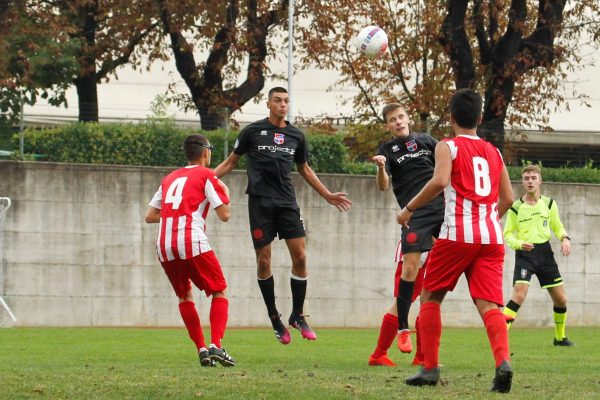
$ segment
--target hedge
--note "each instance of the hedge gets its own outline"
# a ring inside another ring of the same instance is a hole
[[[565,167],[557,168],[549,168],[541,166],[542,172],[542,178],[545,182],[568,183],[581,183],[600,184],[600,169],[588,166],[580,168],[569,168]],[[507,167],[511,181],[521,181],[521,173],[522,167],[511,166]]]
[[[35,160],[62,162],[135,165],[168,166],[174,167],[186,165],[181,148],[182,141],[188,134],[203,133],[215,148],[212,153],[212,167],[217,165],[225,158],[224,147],[227,142],[227,153],[231,152],[238,135],[238,131],[228,131],[222,130],[201,132],[179,127],[169,119],[135,124],[118,124],[78,123],[50,129],[29,129],[24,132],[25,153],[36,155]],[[377,168],[370,162],[351,162],[347,145],[353,141],[348,139],[348,134],[312,133],[308,135],[309,153],[309,163],[316,172],[324,173],[375,174]],[[543,179],[547,182],[555,182],[600,183],[600,169],[589,166],[582,168],[543,168]],[[519,181],[521,167],[508,167],[511,180]],[[16,133],[11,140],[18,149],[19,137]],[[245,158],[242,158],[239,168],[245,168]]]
[[[29,129],[24,132],[25,153],[38,155],[34,158],[45,161],[60,162],[133,165],[172,166],[181,166],[186,164],[181,147],[184,137],[194,133],[203,133],[214,147],[211,164],[216,167],[225,157],[224,147],[227,142],[227,153],[231,152],[239,132],[221,130],[202,132],[182,128],[169,121],[162,121],[157,123],[123,124],[79,123],[50,129]],[[347,148],[342,144],[342,136],[327,134],[309,136],[309,164],[318,172],[344,173],[348,158]],[[12,141],[18,146],[19,135],[14,135]],[[245,167],[244,157],[240,164],[240,169]]]

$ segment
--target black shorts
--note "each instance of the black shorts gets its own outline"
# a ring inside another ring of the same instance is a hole
[[[415,252],[425,252],[431,250],[432,246],[432,237],[438,238],[440,229],[444,219],[444,207],[428,207],[416,210],[411,218],[408,229],[402,227],[401,242],[401,246],[403,254]]]
[[[549,288],[562,285],[563,282],[549,242],[539,244],[535,244],[534,250],[528,251],[516,251],[515,262],[515,267],[513,279],[513,285],[517,283],[524,283],[529,284],[532,275],[536,275],[542,288]]]
[[[296,202],[284,201],[268,197],[249,195],[248,202],[250,229],[254,247],[256,249],[266,246],[272,242],[277,235],[281,239],[290,239],[294,238],[305,237],[305,230],[300,210]]]

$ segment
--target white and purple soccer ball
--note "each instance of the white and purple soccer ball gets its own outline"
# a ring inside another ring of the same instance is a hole
[[[380,28],[376,26],[368,26],[359,32],[356,38],[356,46],[361,54],[369,58],[374,58],[384,54],[388,47],[388,38],[386,33]]]

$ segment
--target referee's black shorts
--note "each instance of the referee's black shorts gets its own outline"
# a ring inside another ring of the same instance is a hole
[[[513,278],[513,285],[517,283],[524,283],[529,284],[532,275],[536,275],[542,288],[550,288],[564,284],[563,283],[552,249],[549,242],[539,244],[535,244],[531,251],[516,251],[515,262],[515,266]]]
[[[432,237],[438,238],[441,226],[444,220],[444,206],[432,206],[431,204],[423,208],[417,209],[410,219],[409,228],[402,228],[401,245],[403,254],[415,252],[424,252],[429,251],[432,247]]]
[[[287,201],[268,197],[249,195],[248,200],[248,205],[250,228],[253,244],[255,249],[261,248],[271,243],[277,235],[281,239],[289,239],[305,237],[305,230],[299,207],[295,201]]]

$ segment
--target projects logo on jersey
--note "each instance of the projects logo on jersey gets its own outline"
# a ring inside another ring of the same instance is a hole
[[[417,144],[415,140],[411,140],[407,142],[406,143],[407,150],[412,152],[413,151],[417,150]]]
[[[274,140],[275,144],[276,144],[280,145],[284,143],[284,134],[282,133],[275,133],[274,136]]]
[[[408,153],[396,159],[399,164],[401,164],[404,160],[421,157],[421,156],[430,157],[432,153],[431,151],[424,149],[421,150],[415,153]]]

